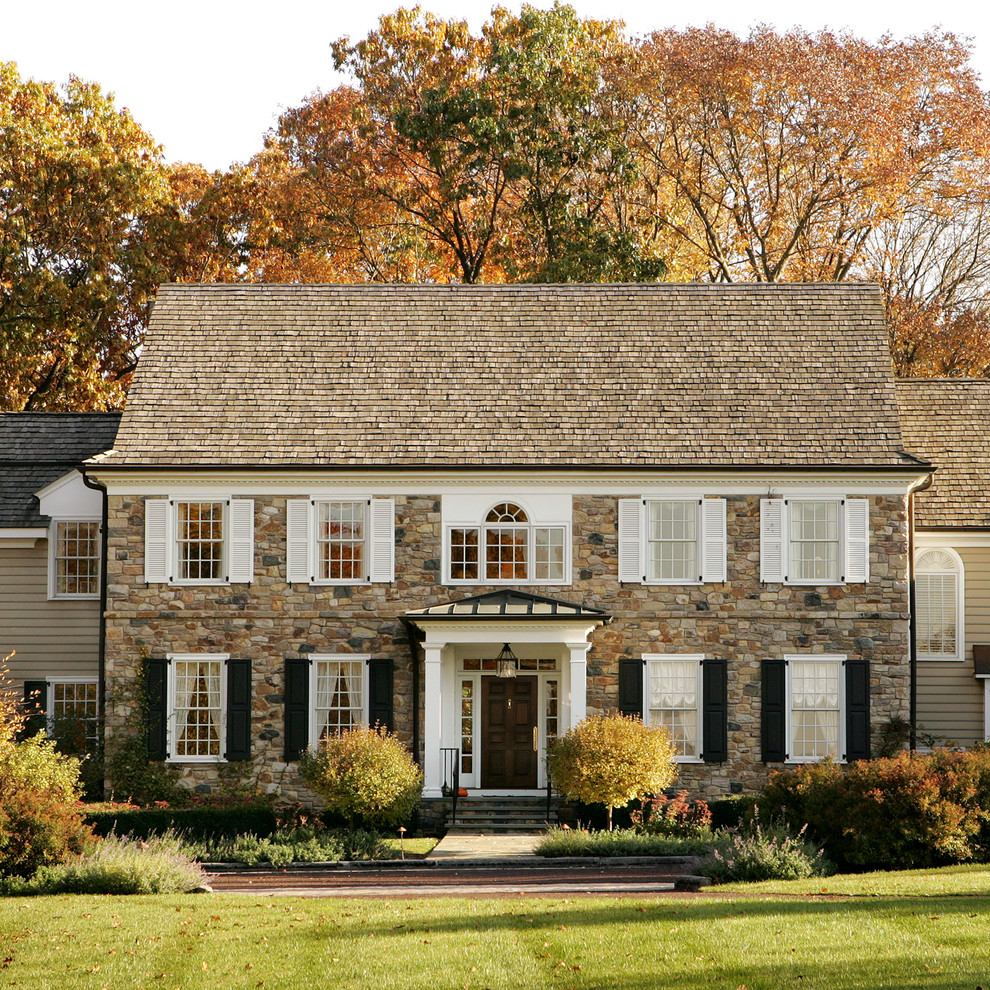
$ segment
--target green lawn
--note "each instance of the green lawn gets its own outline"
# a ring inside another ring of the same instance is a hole
[[[419,838],[406,838],[402,840],[402,849],[406,857],[417,858],[424,858],[436,845],[439,840],[433,837],[423,837]],[[396,858],[400,857],[400,840],[396,838],[386,838],[382,841],[392,849]]]
[[[193,895],[119,898],[70,897],[0,900],[0,985],[29,990],[130,990],[134,988],[352,988],[356,990],[520,990],[543,988],[586,990],[688,988],[836,990],[885,987],[901,990],[970,990],[987,985],[990,957],[986,928],[990,897],[880,897],[860,900],[721,898],[704,895],[686,899],[510,899],[357,901]]]

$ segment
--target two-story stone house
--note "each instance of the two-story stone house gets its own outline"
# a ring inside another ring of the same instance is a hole
[[[322,735],[361,721],[392,726],[424,763],[427,797],[438,796],[456,760],[462,785],[476,792],[516,793],[543,787],[546,741],[592,712],[621,709],[669,727],[678,747],[681,784],[710,796],[756,787],[771,768],[830,756],[844,761],[869,755],[871,729],[909,710],[908,508],[912,490],[928,481],[928,465],[903,450],[879,292],[866,285],[323,286],[178,285],[162,287],[113,452],[90,461],[88,473],[108,491],[107,739],[138,731],[136,688],[149,691],[149,752],[181,765],[188,784],[211,784],[221,761],[247,760],[264,786],[304,797],[295,760]]]

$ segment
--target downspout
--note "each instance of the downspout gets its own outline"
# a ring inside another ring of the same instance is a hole
[[[412,746],[413,758],[422,768],[423,762],[419,756],[420,724],[419,689],[420,681],[418,652],[416,645],[416,629],[408,619],[402,616],[401,620],[406,629],[409,645],[412,668]]]
[[[910,681],[909,708],[909,747],[912,752],[917,748],[917,702],[918,668],[916,641],[916,589],[914,539],[915,527],[915,494],[929,489],[934,481],[934,474],[930,473],[924,482],[908,490],[908,565],[909,587],[909,647]]]
[[[98,722],[100,728],[97,751],[98,757],[102,759],[105,751],[104,729],[105,723],[106,626],[107,591],[108,583],[108,493],[105,486],[90,479],[80,466],[80,471],[84,485],[88,488],[101,492],[102,496],[100,595],[100,618],[98,634]]]

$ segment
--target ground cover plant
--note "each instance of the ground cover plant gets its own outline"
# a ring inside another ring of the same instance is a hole
[[[575,856],[599,857],[636,856],[698,856],[708,854],[715,841],[715,836],[710,830],[689,836],[680,836],[640,833],[633,830],[587,831],[580,829],[563,829],[551,828],[535,847],[536,855],[551,858]]]
[[[87,897],[17,898],[0,901],[0,952],[3,982],[34,990],[134,990],[152,987],[210,990],[225,986],[283,990],[310,988],[405,990],[572,990],[684,988],[853,990],[876,986],[938,990],[986,986],[990,949],[985,930],[990,897],[752,898],[703,895],[688,899],[634,898],[365,899],[357,900],[170,895],[116,899]]]
[[[265,862],[277,867],[296,862],[322,862],[344,860],[380,860],[394,858],[393,848],[378,833],[361,830],[336,830],[302,826],[280,829],[268,836],[260,836],[248,833],[236,836],[223,836],[199,840],[186,840],[183,845],[186,852],[201,862],[232,862],[250,865]]]
[[[740,831],[719,833],[712,850],[697,867],[697,873],[717,881],[760,881],[773,879],[788,880],[827,876],[834,872],[834,867],[818,846],[807,840],[803,831],[794,836],[785,827],[764,827],[757,823]]]

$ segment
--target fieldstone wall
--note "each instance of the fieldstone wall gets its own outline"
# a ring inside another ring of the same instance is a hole
[[[728,497],[728,580],[724,584],[678,587],[619,585],[617,577],[617,494],[575,497],[573,520],[573,585],[524,589],[609,610],[614,622],[596,631],[588,658],[588,713],[616,709],[619,659],[663,652],[700,653],[729,660],[729,760],[724,764],[682,766],[678,783],[700,796],[713,797],[758,788],[771,768],[760,762],[760,660],[788,653],[838,653],[871,661],[873,726],[899,715],[907,718],[909,689],[906,499],[896,497],[871,498],[871,582],[867,585],[813,588],[759,583],[759,496]],[[255,498],[255,581],[251,586],[181,587],[144,584],[144,498],[112,496],[109,503],[107,647],[107,740],[135,730],[137,686],[142,658],[173,653],[223,653],[252,659],[254,675],[253,778],[264,790],[277,791],[287,800],[312,801],[293,764],[283,762],[283,664],[286,657],[318,653],[354,653],[394,659],[395,729],[410,746],[413,724],[411,647],[400,614],[453,598],[497,589],[491,586],[447,588],[441,584],[440,495],[426,497],[380,492],[396,499],[396,583],[315,588],[285,583],[285,496]],[[216,764],[188,764],[182,776],[188,786],[209,787],[217,781]]]

